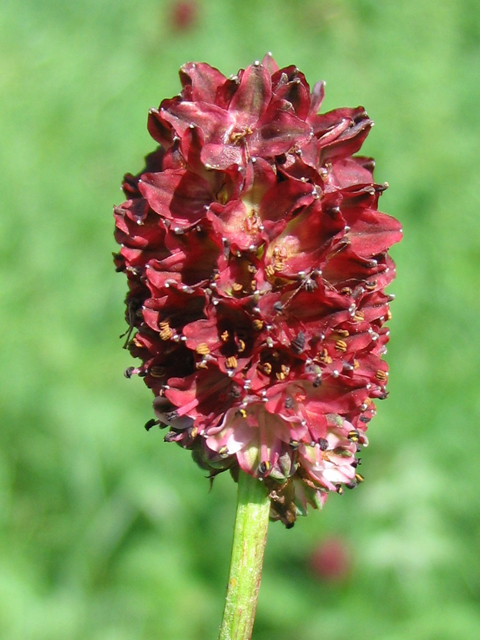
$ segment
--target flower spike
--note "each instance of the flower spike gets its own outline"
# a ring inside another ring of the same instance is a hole
[[[318,113],[324,94],[324,82],[310,88],[303,74],[293,65],[280,69],[270,54],[229,79],[206,63],[186,63],[180,70],[182,93],[150,111],[147,128],[159,147],[147,157],[144,172],[124,177],[125,202],[115,208],[116,238],[122,249],[115,256],[116,270],[126,272],[129,289],[127,297],[128,349],[142,363],[125,375],[140,375],[153,392],[155,419],[147,423],[147,430],[156,424],[169,429],[165,439],[192,451],[195,461],[212,476],[227,469],[237,478],[239,470],[263,481],[269,493],[272,517],[291,527],[298,515],[323,504],[329,492],[340,493],[364,480],[357,470],[359,450],[368,444],[365,432],[375,410],[374,400],[385,398],[388,369],[382,357],[386,351],[390,297],[384,291],[395,277],[395,266],[387,250],[403,236],[398,220],[378,211],[378,200],[388,185],[373,182],[373,159],[356,155],[373,125],[362,106]]]

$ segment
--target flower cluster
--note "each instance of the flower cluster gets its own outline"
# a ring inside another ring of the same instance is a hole
[[[359,150],[373,123],[362,108],[342,108],[318,115],[324,92],[323,82],[310,88],[303,74],[294,66],[280,69],[269,55],[229,79],[205,63],[188,63],[180,69],[182,92],[149,112],[148,130],[159,147],[146,158],[146,168],[137,176],[126,174],[123,187],[127,200],[115,209],[116,239],[122,248],[115,258],[117,270],[126,272],[130,289],[127,296],[128,348],[143,364],[125,373],[141,375],[154,394],[155,424],[170,427],[164,439],[191,450],[196,461],[212,475],[229,468],[234,476],[239,469],[263,480],[271,493],[272,517],[291,527],[298,513],[304,513],[308,504],[320,507],[329,491],[340,492],[361,482],[356,454],[367,442],[365,431],[375,411],[374,400],[386,397],[387,365],[382,359],[388,339],[389,300],[383,289],[395,278],[394,264],[387,251],[402,236],[399,222],[377,209],[378,198],[387,185],[373,182],[373,159],[354,155]]]

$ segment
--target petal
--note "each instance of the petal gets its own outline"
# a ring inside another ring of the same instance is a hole
[[[311,96],[310,108],[309,112],[311,116],[315,116],[318,112],[323,101],[325,92],[325,81],[319,81],[314,85]]]
[[[205,207],[213,200],[208,183],[200,177],[193,173],[185,170],[167,170],[161,173],[143,174],[139,184],[139,189],[151,208],[163,217],[174,221],[181,226],[193,224],[205,215]]]
[[[233,200],[226,205],[222,205],[218,203],[213,203],[210,207],[207,215],[212,224],[215,231],[227,240],[232,250],[238,250],[243,251],[261,243],[262,239],[260,228],[260,219],[254,210],[248,209],[244,203],[240,200]]]
[[[355,109],[338,109],[328,113],[310,119],[317,137],[322,148],[322,161],[339,156],[347,156],[356,153],[360,148],[373,125],[373,121],[369,119],[363,107],[358,107]]]
[[[218,89],[225,83],[226,77],[217,69],[205,63],[199,63],[189,62],[182,66],[179,73],[181,82],[184,89],[188,90],[188,100],[195,101],[209,102],[213,103]]]
[[[245,68],[240,84],[229,105],[229,111],[234,114],[236,122],[246,125],[250,125],[259,120],[266,110],[272,95],[271,78],[266,68],[260,64],[255,64]]]
[[[257,155],[265,157],[277,156],[287,152],[294,146],[298,148],[309,141],[312,134],[311,127],[295,115],[290,104],[284,100],[277,100],[272,102],[264,115],[258,123],[253,133],[248,139],[248,145],[251,155]]]
[[[394,218],[388,215],[369,208],[354,207],[342,209],[342,213],[350,230],[346,235],[351,244],[351,250],[360,256],[367,257],[376,255],[385,251],[394,244],[400,241],[402,237],[402,229],[400,223]]]
[[[305,120],[309,112],[311,98],[308,84],[303,73],[294,67],[289,67],[278,72],[285,81],[280,82],[275,89],[275,98],[285,100],[291,104],[296,114],[300,119]],[[272,82],[275,82],[275,78],[278,74],[272,78]]]
[[[307,209],[292,219],[281,234],[272,241],[267,251],[266,258],[273,261],[273,266],[279,275],[290,276],[297,274],[301,271],[308,273],[314,269],[320,267],[323,261],[325,252],[330,243],[336,235],[343,231],[345,224],[343,217],[338,211],[331,214],[324,213],[321,201],[318,200]],[[282,256],[279,264],[275,259],[275,255]],[[308,185],[311,193],[312,185]]]
[[[343,158],[335,159],[330,170],[327,169],[328,177],[324,178],[328,188],[337,190],[361,184],[372,184],[373,159],[369,158],[358,157],[350,158]]]
[[[199,127],[202,131],[205,141],[209,142],[214,141],[218,142],[223,141],[226,130],[234,124],[232,116],[225,110],[213,104],[205,102],[192,102],[168,101],[167,104],[162,103],[161,107],[157,115],[153,114],[157,119],[165,128],[169,126],[173,129],[178,136],[182,137],[189,126]]]
[[[278,66],[271,53],[267,53],[264,57],[262,61],[262,65],[266,68],[268,72],[272,75],[277,71],[278,71]]]
[[[185,343],[188,348],[195,351],[200,345],[207,345],[210,351],[214,351],[220,347],[222,343],[218,336],[217,323],[215,318],[211,318],[207,319],[201,319],[186,325],[183,329],[183,335],[187,338]]]
[[[201,160],[204,165],[210,169],[222,170],[226,170],[235,165],[245,165],[245,153],[242,147],[231,144],[222,143],[207,143],[203,148],[201,154]]]

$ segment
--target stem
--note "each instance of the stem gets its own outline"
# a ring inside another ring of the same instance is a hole
[[[239,471],[237,507],[229,578],[223,619],[218,640],[250,640],[254,622],[260,584],[269,517],[270,503],[266,488],[262,482],[246,473]]]

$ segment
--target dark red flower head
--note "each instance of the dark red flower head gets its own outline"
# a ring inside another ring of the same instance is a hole
[[[165,439],[192,450],[195,460],[212,475],[229,468],[235,476],[238,468],[265,481],[272,500],[272,516],[290,526],[307,505],[322,506],[328,491],[340,492],[361,482],[356,454],[367,442],[365,430],[375,411],[374,400],[386,397],[387,366],[382,357],[386,350],[390,298],[383,290],[393,279],[396,271],[387,249],[402,238],[398,221],[377,210],[378,199],[387,185],[373,182],[373,159],[355,155],[373,124],[362,107],[339,109],[318,115],[323,96],[323,82],[310,89],[303,74],[294,65],[280,70],[269,54],[261,63],[257,62],[229,79],[205,63],[187,63],[180,71],[182,93],[151,110],[147,128],[159,147],[146,158],[146,168],[136,177],[126,174],[123,187],[127,200],[115,209],[116,238],[122,249],[115,259],[118,270],[126,273],[130,289],[127,296],[128,347],[143,364],[126,372],[141,375],[153,392],[156,423],[170,427]]]

